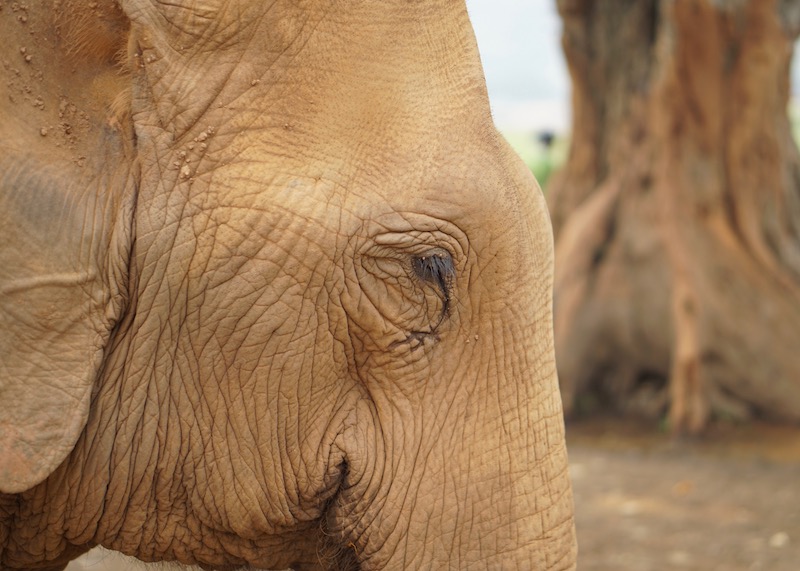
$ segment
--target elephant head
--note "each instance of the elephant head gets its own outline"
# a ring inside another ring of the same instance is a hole
[[[0,20],[4,58],[0,130],[0,568],[57,568],[97,544],[149,561],[174,561],[211,568],[510,569],[572,569],[575,555],[571,496],[551,331],[552,239],[546,208],[535,181],[493,127],[476,46],[464,5],[456,1],[125,0],[5,7]]]

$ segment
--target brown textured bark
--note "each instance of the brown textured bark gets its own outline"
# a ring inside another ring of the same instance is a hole
[[[599,3],[588,0],[558,0],[564,23],[563,44],[573,82],[573,142],[566,167],[551,183],[550,203],[556,235],[556,349],[567,413],[588,402],[655,417],[667,414],[675,431],[699,431],[712,415],[744,419],[754,415],[794,421],[800,420],[800,163],[787,116],[790,60],[800,21],[800,2],[785,0],[617,0]]]

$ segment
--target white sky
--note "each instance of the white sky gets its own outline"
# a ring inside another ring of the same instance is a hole
[[[544,99],[549,100],[569,98],[569,84],[560,44],[561,23],[557,14],[554,0],[467,0],[467,5],[477,38],[491,97],[512,100]]]
[[[537,131],[543,129],[562,131],[568,128],[569,80],[560,46],[561,23],[556,11],[555,0],[467,0],[467,5],[476,35],[487,81],[488,88],[496,123],[504,131]]]

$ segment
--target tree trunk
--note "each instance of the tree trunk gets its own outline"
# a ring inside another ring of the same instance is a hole
[[[700,431],[712,416],[741,419],[759,416],[800,422],[800,162],[787,115],[790,64],[794,41],[800,28],[800,2],[792,0],[558,0],[564,23],[563,45],[573,82],[573,140],[566,167],[552,180],[549,197],[556,237],[556,347],[566,413],[602,406],[657,418],[667,415],[673,431]]]

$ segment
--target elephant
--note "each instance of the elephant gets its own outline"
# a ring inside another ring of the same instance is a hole
[[[465,5],[456,0],[271,0],[97,0],[96,2],[0,3],[3,78],[0,104],[0,569],[59,569],[97,545],[149,562],[165,561],[211,569],[574,569],[576,554],[572,496],[552,336],[553,236],[541,189],[493,125],[481,63]]]

